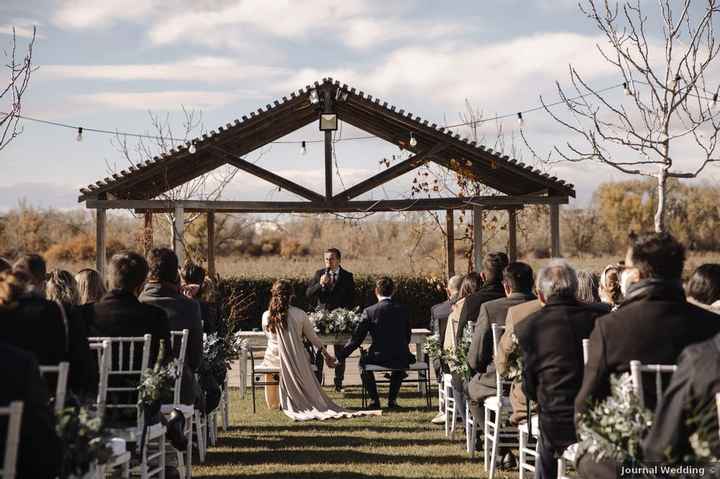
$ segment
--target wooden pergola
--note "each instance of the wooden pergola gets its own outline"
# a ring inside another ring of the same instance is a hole
[[[460,136],[446,129],[348,86],[328,78],[302,89],[204,135],[151,160],[140,163],[80,190],[79,201],[97,212],[97,269],[104,274],[106,258],[106,213],[108,209],[131,209],[145,215],[145,249],[152,247],[152,213],[174,212],[173,246],[182,261],[184,257],[182,242],[185,212],[201,212],[207,215],[208,237],[208,271],[215,272],[214,213],[352,213],[445,210],[447,226],[448,275],[454,274],[454,210],[473,210],[473,222],[475,264],[480,264],[482,239],[482,210],[506,210],[509,216],[508,254],[513,261],[517,256],[516,212],[527,204],[549,204],[551,255],[560,256],[559,206],[575,195],[574,186]],[[323,195],[247,161],[244,156],[313,122],[318,122],[324,133],[324,157],[325,191]],[[332,129],[340,120],[411,152],[412,156],[338,193],[333,192]],[[166,192],[226,164],[251,174],[298,196],[300,201],[170,201],[157,198]],[[501,194],[488,196],[370,200],[355,200],[359,196],[423,165],[432,162],[485,184]]]

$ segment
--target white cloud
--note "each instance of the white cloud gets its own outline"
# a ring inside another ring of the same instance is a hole
[[[25,24],[18,24],[14,25],[10,24],[4,24],[0,25],[0,34],[12,35],[14,30],[16,37],[21,38],[33,38],[33,24]],[[41,39],[46,38],[42,33],[36,33],[36,38]]]
[[[167,10],[161,8],[163,2],[148,0],[96,1],[98,0],[64,0],[55,14],[52,22],[62,28],[81,29],[106,27],[120,20],[133,21],[142,20],[155,11]]]
[[[131,80],[190,81],[211,83],[252,79],[270,80],[288,72],[282,68],[243,64],[234,59],[225,57],[196,57],[172,63],[150,64],[86,65],[43,65],[39,71],[41,75],[49,75],[55,77],[79,78],[86,79]]]
[[[416,38],[420,37],[424,40],[430,40],[445,37],[463,32],[467,27],[459,24],[449,23],[435,23],[397,19],[386,19],[380,20],[367,17],[351,19],[339,29],[339,33],[345,44],[352,48],[363,49],[395,40],[401,40],[405,38]]]
[[[187,108],[207,110],[224,106],[244,98],[258,96],[253,92],[235,91],[231,92],[213,91],[163,91],[161,92],[105,92],[77,95],[71,99],[82,104],[91,104],[123,110],[180,110],[183,106]]]

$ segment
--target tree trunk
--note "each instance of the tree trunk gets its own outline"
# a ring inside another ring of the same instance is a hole
[[[665,215],[666,197],[667,175],[667,170],[663,167],[657,175],[658,183],[658,194],[656,214],[654,219],[655,227],[655,232],[659,233],[665,231]]]

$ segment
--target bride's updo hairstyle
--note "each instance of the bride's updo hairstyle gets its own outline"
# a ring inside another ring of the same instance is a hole
[[[281,329],[285,329],[287,325],[287,318],[289,309],[294,293],[293,288],[290,282],[286,280],[278,280],[273,285],[271,291],[271,298],[269,308],[269,319],[267,327],[271,333],[277,333]]]
[[[24,292],[26,284],[20,276],[9,271],[0,272],[0,312],[14,309],[17,305],[17,300]]]

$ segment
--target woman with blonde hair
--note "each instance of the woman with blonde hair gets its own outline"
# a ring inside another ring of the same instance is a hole
[[[79,300],[78,304],[83,305],[97,302],[106,294],[106,289],[101,276],[98,272],[90,268],[86,268],[77,273],[75,277],[79,296]]]
[[[294,294],[291,283],[285,280],[278,280],[272,285],[269,309],[263,314],[262,321],[263,329],[268,337],[268,344],[264,360],[265,364],[280,368],[279,393],[279,404],[284,413],[293,420],[319,420],[367,415],[379,415],[381,411],[349,411],[335,404],[323,391],[311,367],[310,359],[303,344],[304,337],[321,351],[328,365],[333,368],[336,363],[334,357],[327,352],[325,346],[317,335],[311,322],[305,312],[291,304]]]

